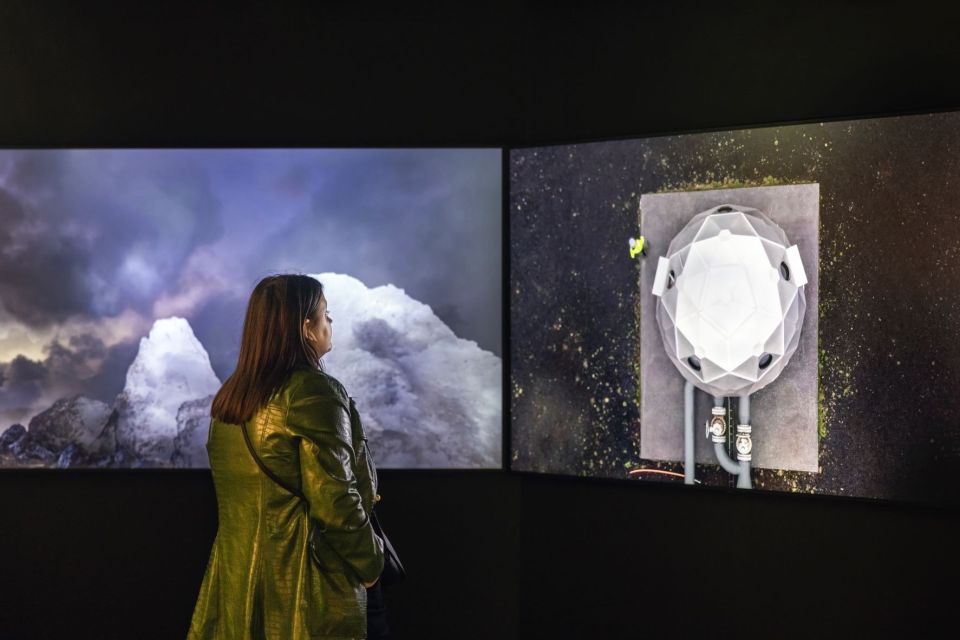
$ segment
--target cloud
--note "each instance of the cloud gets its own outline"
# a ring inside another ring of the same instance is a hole
[[[339,379],[356,400],[377,464],[386,467],[495,467],[501,464],[502,394],[502,361],[492,353],[479,348],[475,342],[457,337],[428,307],[392,285],[369,288],[354,277],[326,272],[315,277],[323,283],[330,305],[342,311],[333,322],[333,349],[324,359],[330,374]]]
[[[87,308],[89,292],[83,281],[83,274],[90,264],[90,256],[79,240],[62,235],[55,221],[32,209],[30,204],[9,191],[0,187],[0,298],[7,313],[28,324],[43,326]]]
[[[232,373],[237,363],[243,323],[249,292],[254,287],[251,285],[243,297],[219,296],[208,300],[194,312],[190,319],[195,334],[208,352],[215,374],[222,380],[226,380]]]
[[[4,416],[8,422],[18,421],[30,416],[34,413],[32,409],[44,393],[46,380],[46,370],[42,363],[31,360],[23,356],[18,356],[9,363],[0,363],[0,377],[3,381],[0,391],[0,415]],[[0,430],[4,430],[8,425],[0,423]]]
[[[45,332],[40,336],[17,323],[0,320],[0,362],[8,361],[18,355],[23,355],[29,358],[37,358],[41,356],[43,347],[49,340],[51,333]]]
[[[46,374],[45,367],[40,363],[31,360],[22,356],[18,356],[3,367],[4,374],[5,386],[12,386],[28,384],[36,382],[42,382]]]
[[[184,316],[191,316],[208,301],[223,296],[243,296],[248,293],[228,274],[226,266],[212,248],[202,246],[192,253],[179,277],[177,290],[162,294],[153,304],[152,315],[157,318],[175,315]]]
[[[35,360],[43,359],[48,345],[54,341],[69,342],[73,336],[94,336],[108,346],[137,339],[148,331],[152,323],[151,319],[131,309],[127,309],[115,316],[99,318],[76,315],[70,317],[60,324],[38,327],[24,324],[6,312],[0,303],[0,362],[9,360],[19,354]]]
[[[309,165],[310,172],[297,171],[296,182],[308,195],[299,211],[275,232],[262,239],[260,256],[253,256],[256,274],[275,269],[303,272],[333,271],[353,274],[372,286],[390,283],[403,287],[410,295],[430,305],[457,334],[473,340],[497,354],[501,354],[501,171],[499,150],[357,150],[329,153]]]
[[[171,283],[176,283],[186,260],[197,246],[212,242],[222,235],[218,199],[214,196],[205,166],[195,157],[183,152],[120,150],[34,150],[0,152],[8,169],[0,187],[0,291],[6,311],[20,322],[36,328],[59,323],[74,315],[93,317],[114,316],[129,307],[142,313],[149,312],[157,296],[167,293]]]
[[[123,388],[126,371],[136,354],[138,341],[130,340],[107,345],[96,334],[70,334],[65,343],[56,338],[43,347],[43,359],[32,359],[20,354],[8,362],[0,362],[0,417],[8,422],[24,421],[48,407],[58,399],[78,394],[109,403]],[[0,430],[7,426],[0,420]]]

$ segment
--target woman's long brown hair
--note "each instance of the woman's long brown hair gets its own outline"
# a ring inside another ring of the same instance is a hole
[[[238,362],[234,372],[221,387],[212,403],[211,416],[225,423],[242,424],[249,420],[282,386],[294,370],[302,367],[319,368],[319,355],[310,343],[304,339],[302,328],[305,317],[314,318],[323,295],[323,287],[319,281],[307,275],[285,274],[265,277],[256,286],[250,296],[244,322]]]

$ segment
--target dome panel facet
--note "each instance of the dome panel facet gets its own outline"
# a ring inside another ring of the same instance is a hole
[[[657,318],[667,353],[683,376],[708,393],[721,396],[751,393],[770,383],[778,376],[797,348],[805,307],[803,286],[807,281],[796,248],[787,253],[789,241],[784,231],[759,210],[733,205],[722,205],[695,215],[670,244],[666,258],[674,275],[672,287],[666,287],[659,298]],[[699,370],[693,368],[687,360],[694,354],[699,360]],[[760,369],[761,355],[773,356],[765,368]],[[799,273],[801,277],[791,278],[792,273]]]

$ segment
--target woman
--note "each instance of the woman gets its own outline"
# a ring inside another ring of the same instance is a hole
[[[219,526],[189,630],[188,639],[244,639],[367,638],[367,597],[382,615],[378,579],[384,563],[383,541],[374,533],[369,517],[376,497],[376,474],[353,402],[339,382],[322,371],[319,358],[332,349],[332,324],[322,286],[316,279],[303,275],[277,275],[262,279],[251,294],[246,313],[237,367],[213,399],[207,449],[217,497]],[[380,627],[383,619],[373,618],[370,627]]]

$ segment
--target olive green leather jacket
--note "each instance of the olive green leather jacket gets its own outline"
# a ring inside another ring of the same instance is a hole
[[[366,637],[366,590],[362,583],[378,579],[384,563],[383,541],[374,533],[369,518],[376,491],[376,470],[368,455],[358,412],[340,382],[318,370],[299,369],[243,428],[247,428],[254,447],[264,464],[289,486],[297,488],[307,497],[308,505],[276,484],[259,469],[247,448],[239,426],[211,420],[207,449],[217,497],[219,524],[187,639],[258,640],[342,639]]]

